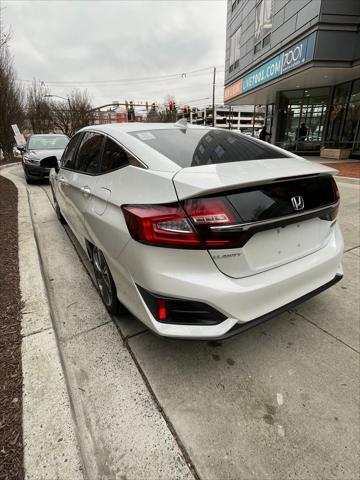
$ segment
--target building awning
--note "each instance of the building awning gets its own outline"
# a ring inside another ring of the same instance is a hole
[[[351,68],[347,67],[337,67],[321,64],[318,62],[311,62],[296,70],[275,79],[248,92],[237,95],[235,95],[241,91],[240,80],[236,80],[225,88],[232,94],[225,96],[225,105],[252,105],[250,104],[261,105],[275,103],[276,93],[280,91],[303,89],[307,89],[319,87],[331,86],[355,79],[360,78],[360,65]]]

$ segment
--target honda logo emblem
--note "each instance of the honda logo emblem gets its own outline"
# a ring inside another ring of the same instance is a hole
[[[298,211],[304,209],[304,201],[302,196],[296,196],[291,198],[292,205],[294,209],[294,210]]]

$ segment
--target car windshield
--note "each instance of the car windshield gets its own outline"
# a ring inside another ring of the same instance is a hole
[[[242,161],[265,159],[280,158],[287,157],[287,155],[280,152],[268,144],[225,130],[214,129],[180,128],[176,127],[171,129],[162,129],[132,132],[131,135],[140,140],[167,157],[181,167],[191,167],[211,164],[228,163]]]
[[[42,136],[32,136],[29,141],[28,148],[30,150],[43,150],[64,149],[69,141],[69,139],[65,136],[55,136],[46,135]]]

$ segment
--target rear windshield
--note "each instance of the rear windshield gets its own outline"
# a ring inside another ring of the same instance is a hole
[[[288,156],[279,152],[267,144],[232,132],[213,129],[201,129],[191,128],[183,129],[175,127],[171,129],[152,130],[131,132],[131,135],[140,140],[167,157],[181,167],[189,167],[223,163],[263,159],[283,158]]]
[[[33,150],[43,150],[60,149],[64,149],[69,141],[68,137],[64,136],[55,136],[45,135],[43,136],[32,136],[29,141],[28,145],[28,149]]]

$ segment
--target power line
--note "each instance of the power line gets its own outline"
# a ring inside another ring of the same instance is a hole
[[[214,68],[212,67],[206,67],[188,72],[181,72],[173,74],[162,75],[156,76],[125,78],[121,79],[117,79],[109,80],[111,79],[97,80],[85,80],[53,81],[44,81],[44,83],[48,85],[67,86],[72,86],[76,85],[83,86],[112,86],[116,84],[131,83],[140,83],[152,81],[157,80],[157,81],[175,79],[185,79],[189,76],[194,77],[194,76],[203,75],[208,71]],[[22,82],[27,83],[33,83],[34,80],[23,79]],[[220,69],[224,66],[220,66],[219,72],[224,71]]]

